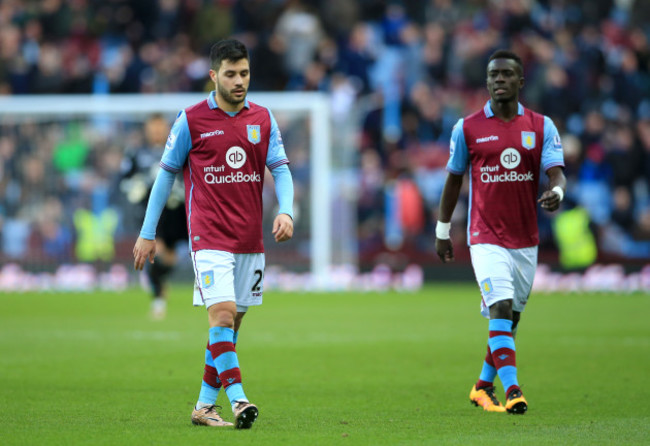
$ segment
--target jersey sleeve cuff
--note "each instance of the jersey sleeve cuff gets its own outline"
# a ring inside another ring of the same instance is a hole
[[[447,166],[446,169],[446,171],[455,175],[464,175],[464,171],[458,171]]]
[[[557,162],[553,163],[550,163],[547,165],[543,167],[544,171],[545,172],[554,167],[565,167],[565,164],[562,162]]]
[[[282,214],[286,214],[287,215],[293,220],[294,220],[293,212],[289,210],[285,210],[281,209],[278,211],[278,215]]]
[[[160,162],[160,167],[168,172],[176,174],[176,173],[180,172],[181,169],[179,168],[175,168],[166,164],[162,162]]]
[[[155,233],[152,233],[142,230],[139,235],[142,238],[148,240],[154,240],[155,238]]]
[[[277,161],[267,166],[270,169],[268,170],[272,170],[282,165],[289,164],[289,160],[287,159],[284,159]]]

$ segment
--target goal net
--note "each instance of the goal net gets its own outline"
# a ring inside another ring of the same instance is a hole
[[[0,288],[47,289],[81,289],[127,283],[132,277],[132,247],[142,222],[143,210],[128,199],[134,193],[133,186],[123,182],[122,169],[126,153],[144,143],[144,122],[154,114],[163,114],[170,126],[180,110],[206,98],[206,93],[195,94],[35,96],[8,96],[0,99]],[[267,255],[267,285],[271,288],[282,285],[286,277],[293,277],[299,288],[330,289],[332,271],[342,266],[356,268],[355,206],[352,195],[343,193],[350,170],[343,145],[334,155],[328,96],[318,93],[250,93],[249,99],[272,110],[281,130],[295,185],[295,207],[296,215],[294,240],[279,245],[272,240],[271,229],[277,206],[270,173],[266,175],[265,193],[264,238]],[[337,141],[345,141],[345,132],[352,129],[337,128]],[[189,262],[178,266],[191,274]]]

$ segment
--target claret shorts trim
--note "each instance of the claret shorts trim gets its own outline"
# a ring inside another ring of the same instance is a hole
[[[536,246],[518,249],[509,249],[490,244],[478,244],[470,246],[470,254],[475,276],[480,288],[482,297],[481,306],[481,314],[489,319],[489,307],[498,301],[512,299],[514,311],[523,312],[532,288],[537,265],[538,247]]]
[[[245,312],[249,306],[262,305],[265,258],[264,253],[239,254],[216,250],[200,250],[191,253],[195,277],[193,300],[194,305],[208,307],[217,303],[229,301],[235,301],[238,312]]]

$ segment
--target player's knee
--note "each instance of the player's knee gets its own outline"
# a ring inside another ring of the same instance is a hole
[[[222,310],[223,311],[218,311],[211,315],[211,325],[216,326],[229,328],[234,329],[235,319],[232,313],[228,311]]]
[[[490,306],[490,319],[502,319],[513,320],[512,299],[505,299],[497,302]]]
[[[216,326],[234,329],[237,312],[234,303],[226,302],[222,302],[209,306],[207,310],[208,312],[209,323],[211,327],[216,327]]]

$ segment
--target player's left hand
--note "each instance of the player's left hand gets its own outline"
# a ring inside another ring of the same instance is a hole
[[[552,212],[558,209],[560,205],[560,196],[555,192],[551,190],[547,190],[541,196],[537,202],[541,204],[541,208],[550,212]]]
[[[153,264],[156,252],[156,240],[150,240],[144,239],[139,236],[133,249],[134,261],[134,270],[141,271],[144,267],[146,260]]]
[[[450,239],[440,239],[436,238],[435,245],[437,253],[439,257],[443,263],[449,263],[454,261],[455,259],[454,255],[453,246]]]
[[[293,220],[289,215],[285,214],[278,214],[274,220],[272,233],[274,234],[275,240],[277,242],[283,242],[288,240],[292,238],[293,234]]]

